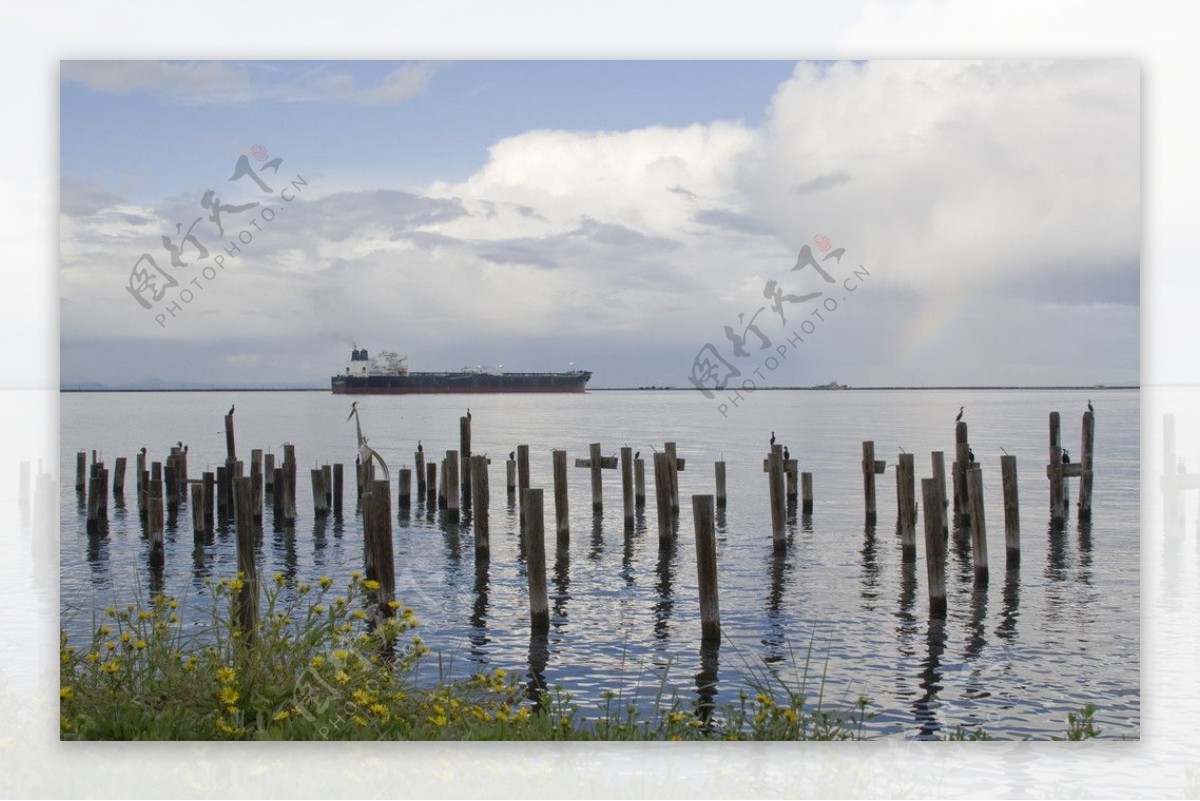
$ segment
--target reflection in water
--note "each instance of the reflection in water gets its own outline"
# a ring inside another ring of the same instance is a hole
[[[549,657],[548,633],[537,633],[531,631],[529,645],[527,695],[534,702],[535,708],[538,712],[545,712],[549,699],[549,695],[546,691],[545,673]]]
[[[488,660],[490,638],[487,635],[487,616],[489,609],[489,564],[487,560],[477,560],[475,566],[475,579],[473,588],[474,598],[470,620],[470,657],[472,661],[486,664]]]
[[[875,527],[874,525],[865,525],[864,530],[864,544],[861,552],[863,564],[861,597],[864,601],[864,609],[869,612],[874,610],[874,601],[878,598],[879,588],[880,568],[877,561]]]
[[[974,573],[971,555],[970,542],[970,532],[969,525],[965,525],[963,516],[956,515],[951,535],[952,551],[955,559],[956,575],[957,580],[961,582],[972,582]],[[951,578],[947,575],[947,581]]]
[[[1078,524],[1079,558],[1080,565],[1079,578],[1079,583],[1092,585],[1092,524],[1090,520],[1081,520]]]
[[[897,631],[899,635],[900,653],[904,655],[911,655],[915,652],[911,645],[911,640],[917,631],[917,621],[914,611],[917,589],[916,566],[915,562],[901,562],[901,579],[898,614],[899,624]]]
[[[567,602],[570,598],[569,590],[570,582],[570,557],[568,544],[560,542],[557,547],[553,578],[555,593],[553,600],[552,612],[554,617],[553,625],[557,628],[566,624],[567,613],[566,608]]]
[[[1047,564],[1043,575],[1052,582],[1063,582],[1067,577],[1066,535],[1063,527],[1051,521],[1048,526]]]
[[[763,657],[763,661],[768,664],[780,663],[784,658],[786,646],[786,623],[782,614],[785,575],[792,569],[784,553],[774,552],[771,557],[770,578],[770,589],[764,607],[767,613],[768,631],[762,639],[763,645],[767,647],[767,652]]]
[[[1006,640],[1015,639],[1017,635],[1017,621],[1019,617],[1019,610],[1020,572],[1018,567],[1006,571],[1006,575],[1003,593],[1003,609],[999,625],[996,630],[996,635],[1000,638]]]
[[[914,719],[918,726],[918,734],[922,737],[933,737],[942,729],[936,715],[938,694],[943,690],[942,679],[942,656],[945,651],[947,640],[946,620],[942,617],[930,616],[926,638],[926,657],[921,664],[922,668],[919,685],[923,693],[913,704]]]
[[[597,561],[601,558],[603,546],[603,533],[602,514],[594,513],[593,519],[591,547],[589,553],[589,560]]]
[[[672,592],[672,564],[676,551],[675,539],[672,538],[664,542],[660,541],[659,554],[656,570],[658,581],[656,587],[658,594],[654,607],[655,622],[654,626],[655,638],[660,641],[669,638],[669,620],[673,605]]]
[[[275,562],[283,566],[282,572],[289,583],[294,583],[298,576],[298,557],[295,539],[294,528],[289,528],[285,530],[273,532],[272,545],[275,556]]]
[[[968,628],[968,636],[964,656],[964,663],[972,663],[972,668],[965,687],[968,698],[983,698],[991,695],[990,690],[981,684],[981,674],[984,664],[979,658],[987,643],[985,621],[987,610],[987,588],[976,586],[972,589],[971,604],[971,616]]]
[[[701,668],[695,677],[697,692],[697,716],[703,725],[702,730],[708,732],[711,728],[711,718],[716,705],[716,698],[718,690],[719,666],[719,641],[702,641],[700,651],[700,660]]]
[[[634,557],[634,545],[635,539],[634,532],[626,527],[623,545],[622,560],[622,566],[620,574],[627,588],[634,586],[634,573],[633,569]]]

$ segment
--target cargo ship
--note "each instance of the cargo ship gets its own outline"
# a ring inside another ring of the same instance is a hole
[[[488,393],[511,392],[583,392],[592,374],[588,371],[572,370],[565,372],[505,372],[502,365],[495,369],[488,369],[481,366],[454,372],[409,372],[407,358],[390,351],[382,351],[372,358],[367,350],[354,347],[344,373],[330,377],[332,392],[338,394]]]

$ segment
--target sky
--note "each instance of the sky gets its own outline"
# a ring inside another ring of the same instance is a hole
[[[156,382],[324,386],[357,346],[406,353],[414,371],[502,365],[511,370],[591,369],[593,386],[807,386],[836,380],[854,386],[1131,384],[1138,382],[1141,224],[1141,69],[1135,60],[1003,61],[199,61],[62,61],[60,73],[60,365],[62,386]]]

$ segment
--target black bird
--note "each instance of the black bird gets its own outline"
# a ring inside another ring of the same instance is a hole
[[[1070,460],[1069,451],[1064,448],[1061,455],[1061,460],[1063,464],[1069,464]]]
[[[183,445],[182,441],[177,441],[177,447],[181,449],[183,448]]]
[[[188,450],[188,445],[183,445],[182,450],[185,455],[187,454]]]
[[[509,461],[515,461],[515,451],[510,451],[509,457]]]
[[[783,456],[784,460],[787,461],[790,459],[789,450],[787,446],[784,447]]]
[[[640,459],[640,450],[636,452],[635,453],[634,458],[636,461],[639,457]]]
[[[969,462],[971,463],[975,463],[976,459],[972,449],[968,449],[968,454]]]
[[[418,443],[418,446],[417,451],[423,453],[423,447],[421,441],[419,439]]]
[[[1094,408],[1089,398],[1087,405],[1088,411],[1094,413]]]
[[[775,443],[776,439],[775,432],[772,431],[770,439],[770,444],[773,446]]]
[[[956,423],[962,420],[964,411],[964,407],[960,405],[960,409],[955,419]]]
[[[466,415],[468,420],[471,420],[472,416],[469,407],[467,409],[467,415]]]
[[[235,406],[231,404],[231,407],[228,413],[229,417],[233,415],[235,410]]]

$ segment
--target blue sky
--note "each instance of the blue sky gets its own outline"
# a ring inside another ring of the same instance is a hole
[[[61,68],[60,298],[62,383],[321,384],[342,365],[351,342],[408,353],[414,370],[504,364],[511,369],[562,369],[571,361],[595,372],[594,386],[686,385],[702,366],[747,374],[789,338],[796,352],[767,381],[775,385],[996,385],[1119,384],[1138,380],[1140,225],[1140,75],[1131,62],[783,62],[779,61],[237,62],[74,61]],[[834,260],[821,275],[799,258],[804,248]],[[260,192],[246,175],[230,183],[239,157],[264,181]],[[219,231],[203,199],[210,190],[225,210]],[[182,264],[172,266],[162,238],[179,247]],[[793,337],[807,319],[803,349]],[[829,301],[837,311],[810,320]]]

